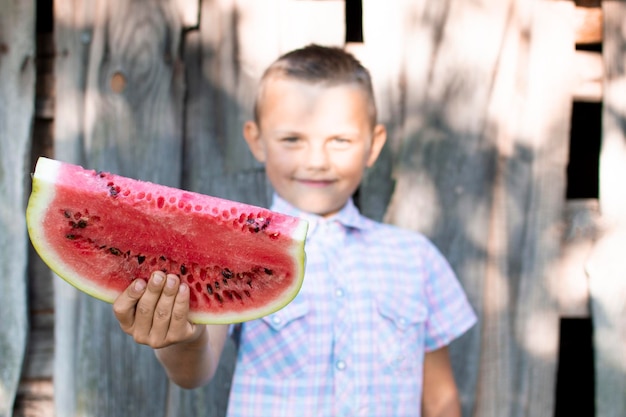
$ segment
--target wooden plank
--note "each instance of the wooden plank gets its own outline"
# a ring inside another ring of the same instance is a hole
[[[574,16],[575,22],[575,44],[584,45],[602,43],[603,38],[602,33],[603,18],[602,9],[598,6],[596,7],[576,7]]]
[[[14,410],[13,417],[51,417],[55,415],[53,399],[54,395],[54,388],[52,382],[47,379],[32,379],[21,385],[18,394],[18,401]]]
[[[531,32],[532,11],[531,4],[516,2],[512,4],[495,73],[494,85],[487,112],[490,122],[485,128],[484,135],[495,147],[497,154],[493,178],[493,198],[491,202],[487,239],[484,282],[480,283],[483,293],[483,299],[479,311],[481,324],[480,361],[477,366],[478,377],[473,415],[480,416],[512,415],[515,406],[513,401],[516,371],[511,365],[517,358],[516,343],[511,334],[515,325],[514,316],[508,311],[515,300],[512,290],[520,271],[513,270],[510,258],[511,247],[519,233],[512,220],[519,212],[516,202],[511,199],[509,190],[513,176],[508,173],[517,159],[515,143],[518,135],[519,115],[525,108],[526,81],[530,44],[530,40],[525,34]],[[520,182],[524,183],[528,180],[521,177]]]
[[[2,361],[0,376],[0,416],[11,417],[27,342],[28,326],[27,297],[27,273],[28,241],[24,214],[26,198],[29,192],[28,181],[28,168],[31,125],[34,115],[35,71],[35,41],[34,37],[35,23],[35,1],[16,2],[0,0],[0,31],[0,231],[0,316],[3,322],[0,338],[0,357]]]
[[[626,227],[624,222],[606,229],[590,254],[586,267],[589,278],[593,332],[596,417],[605,417],[626,415],[626,321],[624,312],[626,311],[626,264],[624,260],[624,249],[626,245]]]
[[[571,79],[563,74],[573,63],[573,3],[565,1],[539,1],[534,4],[529,56],[526,101],[518,126],[518,135],[514,147],[516,158],[512,168],[522,168],[523,178],[520,184],[519,172],[509,171],[509,190],[513,204],[518,204],[514,216],[510,217],[511,226],[520,228],[511,239],[517,243],[509,247],[509,265],[519,264],[511,270],[519,273],[519,279],[514,290],[516,306],[514,320],[514,336],[516,340],[516,366],[517,380],[513,387],[514,401],[525,406],[514,407],[514,416],[552,416],[554,412],[554,398],[558,351],[559,329],[558,303],[556,297],[558,290],[557,273],[562,241],[564,204],[572,99]],[[560,24],[554,24],[560,18]]]
[[[600,222],[601,218],[598,201],[594,199],[587,200],[575,200],[567,201],[564,214],[565,226],[563,244],[558,275],[559,279],[559,288],[558,295],[560,316],[566,318],[586,318],[590,317],[589,283],[585,265],[591,253],[592,248],[600,233]]]
[[[174,0],[174,5],[178,12],[179,16],[178,20],[179,20],[182,27],[186,30],[197,28],[199,24],[200,10],[200,5],[201,1],[197,0]]]
[[[24,363],[22,373],[22,378],[29,380],[39,380],[52,379],[53,375],[54,343],[53,325],[54,319],[54,313],[50,310],[46,312],[41,311],[31,314],[30,319],[30,334],[27,352],[27,359]]]
[[[626,173],[626,99],[623,92],[626,87],[626,55],[624,51],[626,28],[623,23],[626,18],[626,2],[609,0],[602,3],[604,15],[604,39],[603,50],[605,69],[602,123],[603,128],[600,158],[600,207],[604,224],[603,234],[594,248],[588,264],[593,317],[596,382],[596,416],[604,417],[626,414],[626,349],[626,321],[624,313],[626,309],[626,267],[624,261],[624,248],[626,244],[626,191],[623,184]]]
[[[601,102],[603,98],[603,87],[604,65],[602,54],[598,52],[580,51],[576,51],[574,58],[574,63],[570,70],[574,70],[573,91],[573,97],[575,101],[594,102]]]
[[[343,46],[345,38],[345,0],[282,0],[277,11],[279,15],[279,31],[278,38],[280,51],[285,52],[313,42],[325,45]]]
[[[626,72],[624,65],[626,58],[623,50],[626,37],[626,29],[622,24],[626,15],[626,7],[622,1],[605,1],[602,6],[605,13],[605,43],[603,51],[605,74],[604,80],[605,88],[605,96],[603,110],[603,130],[602,145],[600,157],[601,166],[600,171],[600,204],[603,215],[610,221],[623,221],[626,211],[626,189],[623,185],[623,178],[626,178],[626,145],[624,139],[624,119],[626,112],[626,97],[623,92],[626,85]]]

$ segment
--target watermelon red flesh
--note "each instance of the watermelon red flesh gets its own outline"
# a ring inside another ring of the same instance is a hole
[[[301,286],[304,273],[304,244],[307,227],[306,221],[257,207],[92,170],[40,157],[33,178],[33,189],[27,209],[28,230],[35,249],[52,270],[71,284],[98,299],[111,302],[135,279],[147,279],[154,270],[177,274],[190,288],[190,319],[200,323],[229,323],[254,319],[278,310],[294,298]]]

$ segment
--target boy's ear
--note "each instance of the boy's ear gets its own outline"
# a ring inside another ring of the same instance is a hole
[[[258,126],[255,122],[250,120],[245,123],[243,129],[243,135],[253,155],[259,162],[264,163],[265,161],[265,149],[264,144],[260,136],[260,130]]]
[[[376,161],[379,156],[386,141],[387,135],[386,129],[384,125],[380,124],[375,126],[372,138],[372,144],[371,142],[370,152],[366,162],[366,167],[372,167]]]

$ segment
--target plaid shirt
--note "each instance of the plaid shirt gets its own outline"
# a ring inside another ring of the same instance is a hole
[[[367,416],[420,416],[424,353],[446,345],[473,325],[476,318],[451,268],[434,246],[422,235],[370,220],[360,215],[352,201],[332,219],[326,219],[299,211],[275,196],[273,210],[305,218],[310,222],[306,245],[307,261],[304,284],[298,296],[288,305],[274,314],[247,323],[243,326],[236,368],[229,401],[228,417]]]

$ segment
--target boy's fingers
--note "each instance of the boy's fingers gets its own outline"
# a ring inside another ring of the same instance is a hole
[[[161,343],[166,339],[170,326],[170,322],[172,315],[172,311],[179,288],[179,279],[176,275],[168,274],[162,292],[155,306],[152,321],[152,326],[150,332],[150,339],[155,343]]]
[[[179,285],[178,290],[172,310],[169,330],[168,339],[179,340],[185,339],[193,332],[194,326],[188,321],[189,305],[189,288],[185,283]]]
[[[144,293],[146,288],[146,282],[142,279],[137,279],[127,287],[125,291],[114,301],[113,307],[113,311],[122,328],[126,331],[132,327],[134,323],[135,312],[137,303],[138,301]]]
[[[161,295],[165,281],[165,274],[159,270],[153,273],[143,294],[137,303],[135,314],[135,318],[133,333],[135,340],[141,343],[146,343],[146,339],[150,332],[152,324],[155,307]]]

